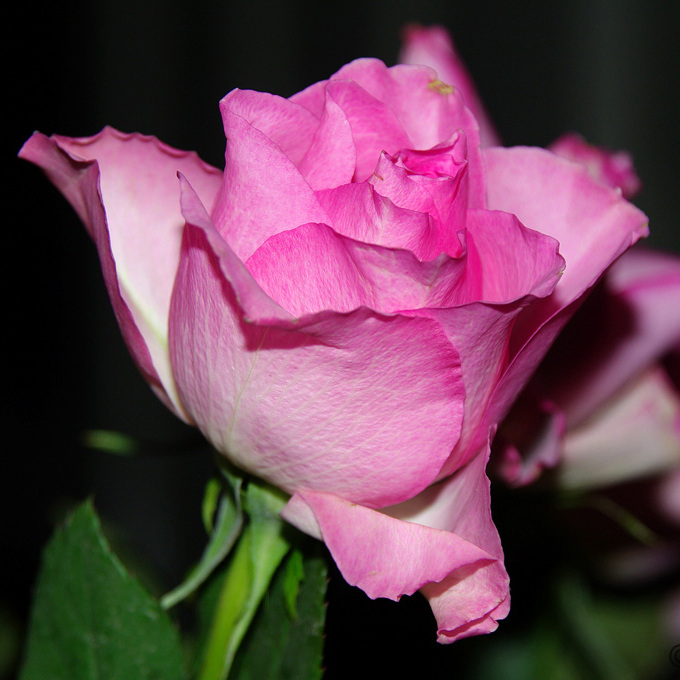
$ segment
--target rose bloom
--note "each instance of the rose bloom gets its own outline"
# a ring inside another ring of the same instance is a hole
[[[486,466],[495,429],[579,301],[611,263],[648,230],[645,216],[614,190],[593,179],[581,165],[536,148],[487,148],[460,84],[427,66],[401,65],[389,68],[375,59],[360,59],[290,98],[238,89],[219,103],[227,141],[224,172],[149,137],[106,129],[94,137],[74,139],[35,133],[20,154],[42,168],[71,203],[96,243],[110,297],[127,346],[152,388],[177,415],[195,426],[235,465],[291,494],[283,518],[325,543],[345,579],[372,597],[398,598],[419,590],[430,600],[442,643],[493,630],[509,610],[509,587],[500,540],[492,520]]]

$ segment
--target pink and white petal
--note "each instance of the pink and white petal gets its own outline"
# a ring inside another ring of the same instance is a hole
[[[413,24],[406,27],[403,33],[403,44],[399,59],[400,63],[429,66],[434,69],[441,80],[461,91],[466,105],[472,112],[479,123],[481,143],[484,147],[500,145],[499,137],[482,103],[472,79],[467,69],[455,48],[448,32],[441,26],[425,27]]]
[[[489,456],[489,439],[486,444],[468,463],[449,478],[427,489],[417,497],[384,511],[393,517],[450,532],[483,550],[495,559],[486,563],[480,562],[454,571],[441,581],[429,583],[422,588],[423,594],[428,598],[438,623],[439,642],[448,643],[464,637],[491,632],[497,628],[498,621],[508,615],[510,602],[509,579],[503,561],[503,553],[499,535],[491,517],[490,502],[490,485],[485,471]]]
[[[260,130],[254,127],[244,118],[230,109],[230,99],[222,101],[221,107],[227,141],[224,179],[212,217],[220,233],[240,259],[245,260],[268,238],[274,234],[311,222],[327,222],[328,218],[316,199],[313,191],[292,162],[278,146]]]
[[[680,397],[661,368],[655,366],[645,372],[578,427],[568,430],[563,445],[562,464],[559,468],[559,483],[568,488],[593,488],[612,485],[677,468],[680,464]]]
[[[222,109],[226,109],[242,117],[254,128],[260,131],[280,148],[296,167],[308,151],[310,144],[321,122],[320,118],[312,113],[306,108],[287,99],[272,94],[248,90],[235,89],[223,98],[220,105]]]
[[[292,497],[282,512],[283,519],[324,541],[344,578],[351,585],[360,587],[371,599],[382,597],[398,601],[402,595],[410,595],[429,583],[442,581],[452,573],[479,568],[496,560],[485,551],[455,534],[420,524],[401,520],[346,500],[333,494],[304,489],[300,489]]]
[[[196,154],[176,150],[151,137],[124,134],[106,127],[100,134],[90,138],[74,139],[56,136],[51,139],[36,133],[22,149],[21,155],[42,167],[73,206],[96,243],[108,291],[125,340],[137,364],[160,398],[183,419],[187,417],[178,399],[170,367],[167,343],[167,328],[171,293],[178,262],[183,219],[179,207],[178,170],[186,173],[193,181],[206,204],[212,206],[221,182],[221,172],[202,162]]]
[[[417,312],[437,319],[460,355],[466,392],[465,419],[460,440],[440,474],[439,479],[446,477],[463,464],[484,445],[489,427],[496,422],[486,419],[486,410],[510,359],[510,341],[515,324],[526,307],[537,302],[537,297],[549,295],[559,280],[564,264],[554,240],[525,228],[511,215],[499,212],[471,211],[467,265],[463,282],[458,281],[456,307],[447,306],[453,299],[444,300],[441,308],[430,307]],[[516,252],[521,255],[522,267],[507,263],[503,255],[507,252]],[[494,268],[505,273],[500,280],[489,270]],[[433,285],[432,292],[438,292]]]
[[[171,307],[170,334],[171,357],[183,403],[209,440],[238,466],[291,493],[300,488],[314,488],[372,507],[398,502],[419,492],[431,483],[456,440],[460,430],[464,393],[457,353],[436,323],[430,319],[382,316],[364,308],[345,314],[325,312],[296,321],[268,298],[213,227],[186,185],[182,197],[187,223],[179,270]]]

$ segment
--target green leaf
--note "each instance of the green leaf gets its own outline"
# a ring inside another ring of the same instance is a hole
[[[323,638],[325,615],[324,601],[327,583],[327,564],[319,549],[303,559],[302,553],[296,549],[278,571],[267,595],[236,658],[232,672],[233,680],[319,680],[322,675]],[[290,580],[293,575],[302,575],[296,586],[296,617],[290,617]]]
[[[283,581],[283,590],[286,606],[290,617],[294,620],[298,618],[297,605],[297,600],[301,583],[304,578],[304,566],[302,553],[296,549],[290,556],[286,563]]]
[[[108,546],[91,502],[86,502],[73,513],[63,527],[56,532],[45,551],[36,589],[30,627],[25,665],[20,676],[21,680],[128,680],[132,678],[146,680],[179,680],[185,678],[184,663],[179,637],[170,620],[160,606],[124,568]]]
[[[98,450],[117,455],[130,456],[138,454],[142,448],[136,439],[123,433],[107,430],[88,430],[83,435],[83,442],[87,447]]]

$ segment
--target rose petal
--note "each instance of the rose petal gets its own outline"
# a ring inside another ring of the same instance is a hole
[[[321,123],[320,117],[315,115],[304,107],[284,98],[272,94],[248,90],[235,89],[225,96],[221,103],[222,110],[226,109],[242,117],[254,128],[260,131],[280,148],[293,164],[298,165],[307,153],[313,138]]]
[[[551,295],[531,305],[518,318],[511,335],[507,368],[499,381],[481,429],[485,430],[490,424],[500,422],[560,331],[578,307],[583,297],[610,264],[648,231],[646,216],[620,196],[618,192],[592,179],[583,166],[558,157],[545,150],[530,148],[499,149],[485,149],[488,178],[489,207],[515,213],[523,224],[556,238],[567,264],[564,274]]]
[[[410,146],[410,141],[395,112],[384,102],[378,99],[351,80],[332,80],[327,85],[327,92],[342,110],[350,125],[356,151],[356,166],[354,176],[355,181],[365,181],[372,173],[383,149],[394,154],[398,149]]]
[[[593,180],[584,167],[561,158],[543,149],[518,147],[510,149],[498,148],[488,149],[484,152],[488,181],[487,187],[489,208],[513,213],[527,227],[550,235],[560,243],[560,252],[568,264],[560,283],[556,289],[554,302],[561,307],[568,305],[591,287],[609,265],[634,243],[648,233],[647,218],[642,212],[622,198],[618,192]]]
[[[448,32],[441,26],[424,27],[413,24],[406,27],[403,33],[403,44],[399,59],[400,63],[429,66],[434,69],[440,79],[461,91],[465,104],[472,112],[479,123],[481,142],[484,147],[500,145],[499,137],[491,122],[471,77],[456,50]]]
[[[471,303],[457,308],[427,309],[419,313],[438,320],[460,357],[466,390],[463,428],[460,438],[437,478],[444,479],[476,455],[484,443],[486,436],[484,429],[488,421],[486,415],[490,400],[507,364],[508,338],[520,312],[530,301],[530,297],[502,306]]]
[[[468,156],[470,160],[470,206],[476,208],[485,207],[483,162],[481,158],[478,125],[470,111],[466,109],[459,93],[436,79],[436,74],[428,68],[400,65],[389,68],[377,59],[358,59],[345,66],[332,76],[325,87],[343,109],[350,121],[358,154],[355,181],[363,181],[369,177],[381,152],[385,151],[391,155],[404,148],[429,149],[450,139],[458,130],[462,130],[467,138]]]
[[[179,209],[179,188],[176,173],[181,170],[191,178],[207,205],[212,206],[221,182],[221,172],[203,163],[195,154],[176,150],[151,137],[124,134],[107,127],[99,135],[89,138],[46,137],[37,132],[24,146],[20,156],[41,166],[73,206],[96,242],[108,291],[124,338],[137,364],[160,398],[179,416],[187,419],[178,399],[170,367],[167,344],[167,324],[172,286],[179,259],[182,219]]]
[[[240,115],[231,110],[232,99],[228,97],[222,101],[221,106],[227,142],[224,179],[213,219],[220,233],[228,242],[238,257],[245,261],[270,235],[311,222],[327,222],[328,218],[316,199],[314,193],[292,162],[274,142]]]
[[[548,387],[551,395],[568,414],[570,425],[578,424],[644,369],[673,348],[680,340],[680,311],[676,311],[680,302],[680,259],[671,255],[638,248],[628,252],[608,270],[601,295],[588,306],[589,327],[581,332],[589,341],[586,355],[572,357],[572,361],[578,361],[578,368],[570,371]]]
[[[270,238],[247,262],[248,269],[270,297],[296,317],[323,311],[349,312],[364,306],[382,314],[390,314],[432,306],[439,307],[466,303],[469,296],[466,284],[466,260],[451,260],[443,255],[436,260],[421,262],[409,251],[386,248],[353,240],[338,234],[327,225],[309,224]]]
[[[464,104],[459,92],[437,81],[437,75],[431,68],[406,65],[402,64],[388,68],[384,63],[376,59],[358,59],[346,65],[330,78],[327,88],[339,80],[351,80],[394,112],[415,149],[429,149],[450,138],[459,129],[463,130],[468,138],[471,147],[479,146],[477,121]],[[407,148],[409,144],[401,144],[396,148]]]
[[[503,553],[499,536],[491,517],[490,506],[490,485],[485,470],[489,455],[488,440],[486,446],[463,467],[448,479],[427,489],[417,497],[398,506],[386,510],[391,516],[450,532],[480,548],[496,559],[492,562],[482,563],[452,572],[444,580],[426,585],[421,590],[429,601],[438,623],[439,642],[448,643],[467,636],[492,632],[497,628],[497,621],[508,615],[510,602],[508,576],[503,563]]]
[[[584,489],[615,484],[668,470],[680,465],[680,399],[662,369],[654,367],[648,370],[595,413],[589,421],[567,431],[563,446],[562,463],[558,470],[560,484],[565,487]]]
[[[473,570],[496,560],[491,555],[453,533],[410,522],[405,522],[382,513],[347,501],[335,495],[302,489],[296,492],[281,514],[285,520],[322,538],[346,581],[362,589],[371,598],[383,597],[398,601],[403,594],[410,595],[428,583],[441,581],[453,572],[467,568]]]
[[[327,310],[348,312],[363,306],[384,314],[427,308],[448,308],[472,303],[480,300],[495,304],[514,302],[523,297],[549,295],[562,272],[563,262],[557,251],[557,243],[548,237],[526,229],[512,215],[473,210],[468,256],[455,260],[443,255],[435,260],[421,262],[409,251],[390,249],[349,239],[335,232],[325,225],[311,224],[272,236],[247,262],[248,269],[270,297],[296,317]],[[508,250],[516,252],[519,265],[506,257]]]
[[[309,148],[298,166],[299,170],[315,191],[331,188],[350,183],[354,176],[357,163],[357,156],[351,124],[341,107],[335,101],[329,92],[326,97],[324,110],[320,125],[317,129],[312,140]]]
[[[183,402],[200,428],[215,446],[239,466],[291,493],[300,488],[313,488],[373,507],[398,502],[419,492],[431,482],[459,435],[464,394],[457,354],[434,321],[426,318],[384,317],[363,308],[349,314],[329,312],[295,321],[268,298],[220,237],[185,182],[182,199],[187,225],[171,309],[170,342],[172,363]]]
[[[470,210],[467,216],[467,226],[466,241],[468,253],[468,279],[476,279],[476,285],[471,286],[476,294],[470,296],[470,303],[474,300],[490,303],[505,303],[517,300],[528,294],[538,297],[546,297],[552,293],[564,272],[565,262],[559,251],[559,243],[551,237],[528,228],[521,224],[515,215],[500,211],[482,210]]]
[[[549,150],[556,154],[585,165],[590,175],[611,187],[620,189],[624,197],[629,199],[638,193],[641,187],[641,182],[635,171],[632,160],[629,154],[623,151],[613,152],[588,144],[581,136],[573,133],[569,133],[562,136],[550,145]]]
[[[444,250],[439,245],[439,230],[433,219],[428,213],[398,207],[389,199],[379,194],[369,182],[342,185],[334,189],[317,192],[317,198],[329,216],[330,224],[336,232],[353,239],[391,248],[399,248],[411,251],[420,260],[432,260]],[[463,250],[459,241],[456,256]]]
[[[464,138],[457,138],[462,140],[463,152],[455,155],[446,152],[454,149],[455,141],[448,148],[431,150],[431,161],[449,159],[449,174],[437,177],[431,177],[415,174],[408,165],[423,164],[422,154],[416,152],[400,151],[395,157],[382,153],[370,182],[378,193],[388,198],[398,207],[414,211],[424,212],[431,215],[437,227],[437,241],[433,254],[438,256],[442,251],[453,257],[459,256],[463,250],[460,233],[465,229],[468,204],[468,182]]]

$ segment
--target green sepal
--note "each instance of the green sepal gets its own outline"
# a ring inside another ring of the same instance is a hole
[[[242,479],[230,476],[228,488],[224,490],[224,484],[219,479],[211,479],[206,486],[202,510],[203,523],[211,533],[210,538],[198,563],[190,572],[184,582],[161,598],[161,606],[165,609],[171,608],[197,590],[207,579],[231,551],[243,528],[243,513],[240,500]]]
[[[199,680],[224,680],[228,676],[237,651],[255,615],[274,574],[290,547],[285,524],[279,515],[287,499],[285,495],[262,482],[251,480],[246,485],[242,495],[247,522],[227,565],[226,572],[214,610],[214,617],[202,657],[199,675]]]

